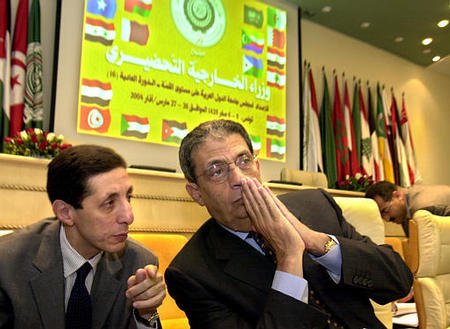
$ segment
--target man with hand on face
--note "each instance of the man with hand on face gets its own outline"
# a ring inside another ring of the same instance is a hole
[[[364,197],[374,199],[378,206],[382,217],[386,221],[401,224],[406,236],[409,236],[409,219],[411,219],[416,211],[422,209],[427,210],[436,215],[441,216],[450,216],[450,186],[446,185],[422,185],[418,184],[407,188],[403,188],[387,181],[381,181],[370,186],[366,192]]]
[[[130,203],[132,186],[126,170],[126,163],[122,157],[109,148],[92,145],[79,145],[63,151],[48,164],[47,190],[56,218],[45,219],[18,231],[0,238],[0,328],[34,329],[45,328],[85,329],[90,328],[161,328],[157,310],[165,296],[165,285],[158,269],[158,259],[152,252],[136,242],[127,238],[129,227],[134,219]]]
[[[308,328],[385,328],[374,314],[369,298],[381,303],[386,303],[404,296],[409,292],[413,277],[407,266],[389,245],[375,245],[369,238],[362,236],[343,218],[341,210],[326,192],[318,189],[297,191],[278,197],[261,184],[260,163],[255,159],[249,136],[240,124],[226,120],[204,122],[188,134],[181,144],[179,155],[181,167],[188,181],[186,188],[191,197],[201,206],[205,206],[212,217],[199,229],[171,263],[165,274],[169,292],[187,315],[192,328]]]

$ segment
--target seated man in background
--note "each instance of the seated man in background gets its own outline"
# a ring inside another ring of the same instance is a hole
[[[80,145],[63,151],[48,164],[47,191],[56,218],[45,219],[8,235],[0,237],[0,328],[34,329],[43,328],[161,328],[156,310],[165,297],[165,285],[157,268],[159,260],[150,250],[127,238],[129,226],[134,219],[130,203],[132,186],[126,170],[126,164],[123,158],[111,149],[93,145]]]
[[[204,122],[188,134],[182,142],[179,153],[180,165],[188,182],[186,188],[191,197],[201,206],[205,206],[212,217],[199,229],[171,263],[165,273],[168,290],[181,309],[185,311],[192,328],[204,329],[211,328],[385,328],[375,315],[369,298],[383,304],[404,296],[409,292],[413,279],[411,272],[398,254],[388,245],[377,246],[367,237],[361,236],[343,217],[340,209],[330,195],[319,189],[301,190],[277,197],[267,188],[261,185],[260,163],[255,158],[248,134],[240,124],[226,120]]]
[[[366,192],[364,197],[374,199],[378,206],[382,218],[386,221],[391,221],[397,224],[401,224],[406,235],[409,236],[409,221],[417,210],[423,209],[427,210],[436,215],[443,216],[450,216],[450,186],[446,185],[414,185],[408,188],[403,188],[387,181],[381,181],[370,186]]]

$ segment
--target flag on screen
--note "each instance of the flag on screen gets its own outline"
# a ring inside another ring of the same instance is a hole
[[[396,184],[403,187],[407,187],[411,186],[410,181],[406,151],[402,140],[400,135],[398,122],[397,118],[398,116],[398,112],[397,103],[394,94],[392,94],[391,112],[392,114],[392,135],[394,140],[395,146],[395,152],[394,157],[396,158],[398,167],[398,180],[396,180]]]
[[[282,49],[284,49],[285,43],[285,32],[283,31],[279,31],[268,26],[267,31],[268,34],[267,39],[267,43],[269,47],[276,47]]]
[[[325,72],[323,69],[324,90],[320,112],[320,122],[321,138],[323,157],[323,166],[325,174],[327,175],[328,185],[329,188],[335,188],[337,181],[337,173],[336,158],[335,139],[332,118],[332,111],[331,102],[329,94],[328,84]]]
[[[241,40],[242,44],[242,48],[246,50],[251,51],[259,55],[262,54],[264,47],[264,33],[257,31],[245,29],[242,29],[242,36]]]
[[[270,7],[268,7],[267,10],[267,24],[270,26],[275,28],[279,30],[285,30],[286,26],[286,21],[287,21],[286,17],[286,13],[285,11]]]
[[[25,98],[24,119],[23,117],[25,127],[43,128],[43,118],[44,114],[43,103],[42,67],[42,49],[40,37],[40,5],[39,0],[32,0],[28,35],[26,79]]]
[[[422,181],[421,175],[418,168],[414,147],[410,128],[406,109],[404,95],[402,95],[402,109],[400,119],[400,128],[402,139],[404,143],[408,163],[408,167],[410,180],[410,184],[412,185],[416,183],[421,183]]]
[[[121,119],[121,136],[129,136],[144,139],[146,138],[150,129],[149,121],[147,117],[143,118],[135,115],[128,115],[122,114]]]
[[[269,135],[275,135],[280,137],[284,136],[286,130],[286,126],[285,121],[283,118],[279,118],[275,116],[267,116],[266,127],[267,128],[266,133]]]
[[[260,28],[262,27],[264,19],[263,16],[263,12],[252,7],[245,5],[244,6],[244,23],[255,26],[255,27]]]
[[[243,72],[244,74],[253,76],[259,79],[262,75],[263,69],[263,64],[262,59],[259,59],[251,56],[245,55],[243,57]]]
[[[152,7],[152,0],[125,0],[124,10],[129,12],[138,14],[142,16],[143,17],[149,17]]]
[[[285,75],[284,71],[276,69],[277,68],[268,67],[267,70],[267,85],[271,87],[275,87],[279,89],[283,89],[285,85],[286,82]]]
[[[87,0],[87,12],[94,15],[100,15],[106,18],[107,19],[113,19],[115,15],[117,9],[117,5],[116,0]]]
[[[116,36],[115,28],[113,23],[107,23],[100,19],[96,19],[87,17],[85,27],[85,39],[94,42],[98,42],[106,46],[112,45],[113,42]]]
[[[81,95],[81,101],[85,103],[94,103],[100,106],[104,107],[108,106],[112,98],[113,94],[111,83],[104,83],[98,80],[93,80],[82,78]]]
[[[3,151],[4,139],[5,137],[9,137],[10,111],[9,105],[10,89],[10,33],[9,29],[10,21],[10,4],[9,0],[4,1],[0,1],[0,112],[0,136],[1,140],[0,145],[0,151]]]
[[[11,77],[10,120],[10,129],[9,133],[11,137],[22,130],[23,124],[24,101],[25,85],[26,63],[27,36],[28,30],[28,0],[20,0],[17,11],[14,35],[12,44],[11,67]]]
[[[284,141],[275,139],[276,138],[267,138],[266,141],[266,147],[267,145],[266,154],[268,158],[270,158],[283,159],[286,151],[286,149]]]
[[[181,122],[183,123],[173,120],[169,120],[163,119],[162,126],[162,141],[179,144],[181,144],[182,139],[187,135],[189,131],[188,131],[186,122]]]
[[[373,105],[373,100],[371,90],[369,85],[367,82],[368,86],[368,109],[369,125],[371,142],[373,158],[374,181],[378,182],[379,181],[384,180],[384,170],[381,158],[379,153],[377,131],[377,115]]]
[[[286,59],[285,52],[277,49],[276,48],[268,47],[267,50],[267,65],[275,67],[281,70],[283,70],[286,63]]]
[[[393,168],[389,146],[386,133],[386,124],[384,114],[385,113],[381,91],[378,83],[377,85],[377,132],[379,151],[380,157],[383,164],[384,174],[384,180],[391,181],[389,182],[395,183]]]
[[[334,91],[334,95],[333,114],[332,116],[335,135],[336,155],[337,175],[337,179],[338,183],[344,181],[347,175],[351,175],[350,163],[350,159],[349,140],[351,141],[348,136],[349,132],[346,130],[344,110],[341,101],[340,94],[337,77],[335,74],[334,80],[335,86]]]
[[[319,122],[319,115],[316,95],[314,82],[311,70],[308,64],[306,66],[304,83],[303,102],[303,146],[302,150],[303,158],[303,170],[313,172],[323,172],[323,170],[321,140]]]
[[[122,23],[121,38],[123,41],[136,43],[140,45],[146,45],[149,37],[149,30],[147,25],[140,24],[134,21],[131,21],[125,18],[122,18]]]
[[[360,144],[361,150],[360,148],[361,160],[360,159],[361,168],[364,173],[375,178],[373,154],[369,125],[369,122],[367,110],[365,106],[364,100],[360,84],[358,84],[358,90],[357,90],[359,102],[359,108],[360,112],[354,115],[360,115],[360,137],[361,141]]]
[[[111,121],[111,117],[109,109],[101,109],[96,107],[90,106],[86,106],[82,105],[80,109],[80,129],[85,130],[92,130],[100,133],[104,133],[108,132]]]
[[[361,173],[360,164],[358,160],[358,156],[356,148],[356,143],[354,131],[354,127],[352,117],[352,113],[350,105],[348,89],[346,80],[344,78],[344,106],[345,128],[347,132],[348,142],[350,154],[350,163],[351,175],[354,177],[357,173]]]
[[[253,150],[255,155],[258,155],[260,153],[261,147],[261,140],[260,136],[256,135],[249,135],[252,144]]]

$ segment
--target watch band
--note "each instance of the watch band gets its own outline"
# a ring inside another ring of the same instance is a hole
[[[146,326],[153,328],[157,328],[158,318],[159,320],[159,315],[157,311],[156,310],[145,317],[142,317],[137,309],[134,309],[134,314],[137,321],[145,325]]]
[[[329,239],[324,245],[324,254],[326,254],[336,245],[337,245],[336,241],[333,238],[329,237]]]

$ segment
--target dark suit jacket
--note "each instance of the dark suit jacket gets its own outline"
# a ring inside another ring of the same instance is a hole
[[[0,328],[35,329],[61,329],[65,327],[63,263],[59,239],[60,221],[51,220],[44,220],[11,234],[0,238]],[[120,253],[104,253],[97,267],[91,291],[91,295],[93,310],[93,328],[136,328],[132,315],[132,305],[126,298],[127,280],[137,269],[148,264],[157,264],[158,260],[149,250],[133,241],[128,240],[126,248]]]
[[[214,219],[210,219],[200,228],[172,262],[165,273],[166,283],[170,294],[187,314],[192,328],[328,328],[327,317],[314,306],[298,301],[271,288],[275,265],[244,241],[219,226]],[[409,292],[413,279],[411,272],[398,254],[388,245],[377,246],[367,237],[361,236],[343,217],[340,209],[331,197],[324,190],[302,190],[280,196],[281,201],[289,208],[291,212],[311,229],[335,235],[340,243],[342,255],[342,267],[341,280],[339,284],[334,283],[324,267],[317,263],[308,254],[303,255],[305,279],[342,324],[349,328],[384,328],[374,314],[369,298],[383,304],[404,296]]]

